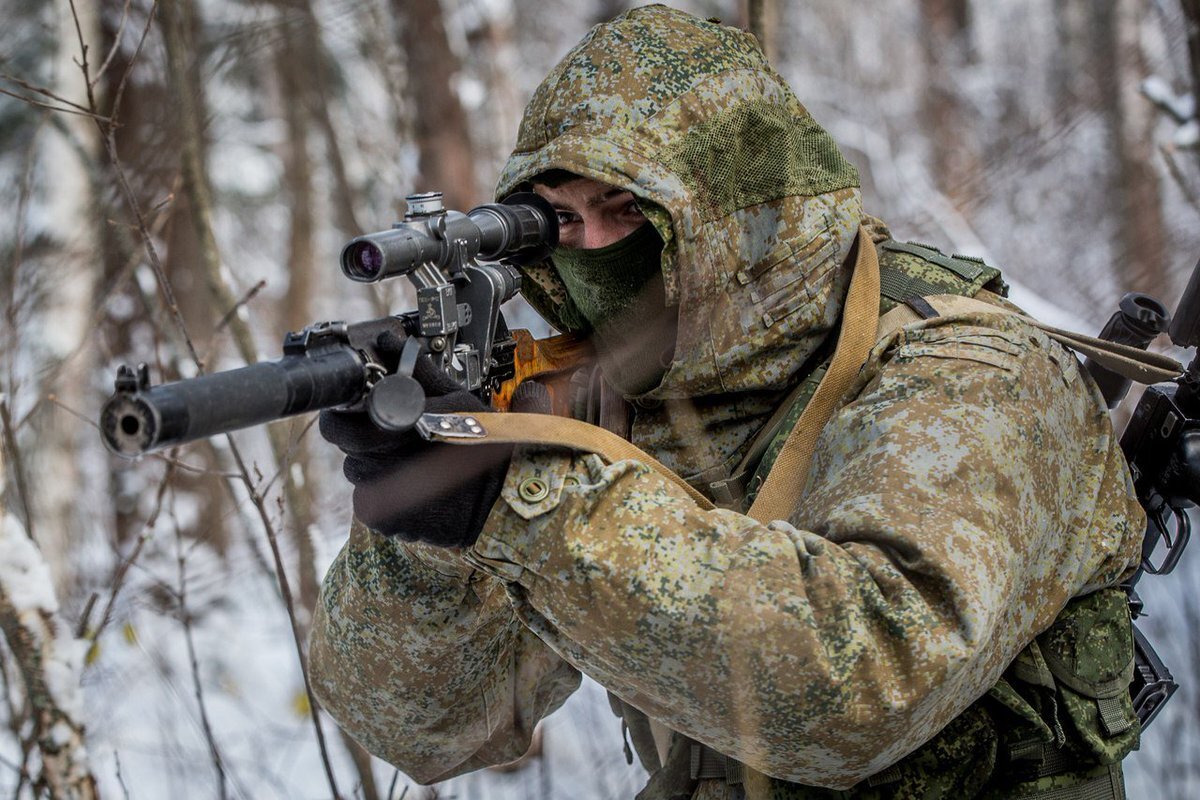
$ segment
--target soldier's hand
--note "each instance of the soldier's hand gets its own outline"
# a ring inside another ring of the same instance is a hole
[[[347,454],[342,468],[347,479],[354,485],[353,506],[356,517],[371,529],[385,535],[446,547],[467,547],[474,543],[500,491],[513,452],[510,444],[460,446],[427,442],[412,430],[400,434],[378,428],[366,412],[326,411],[320,413],[320,434]],[[484,404],[435,367],[429,357],[420,358],[413,374],[426,392],[426,413],[468,413],[488,410]]]
[[[499,494],[512,454],[512,445],[477,445],[468,447],[431,443],[414,431],[396,433],[379,428],[365,411],[325,411],[320,414],[320,434],[347,454],[341,470],[354,488],[354,515],[369,528],[387,536],[445,547],[468,547],[475,542]],[[487,410],[483,402],[451,380],[426,357],[420,357],[412,374],[425,391],[425,413],[446,414]]]

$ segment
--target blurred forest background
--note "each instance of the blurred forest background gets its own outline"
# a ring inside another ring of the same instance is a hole
[[[350,494],[336,453],[302,419],[128,463],[104,450],[94,425],[118,364],[148,361],[156,382],[277,357],[283,333],[319,319],[363,319],[412,307],[404,285],[369,287],[344,280],[335,261],[343,241],[398,220],[406,192],[439,189],[455,209],[487,200],[529,95],[548,70],[590,27],[636,3],[606,0],[0,0],[0,303],[0,420],[3,438],[0,566],[0,795],[22,799],[56,791],[147,798],[631,797],[643,777],[622,758],[620,725],[592,684],[547,722],[543,755],[513,773],[484,772],[424,790],[356,748],[307,701],[299,653],[323,571],[344,540]],[[866,6],[841,0],[674,0],[678,8],[756,29],[776,66],[861,171],[869,210],[888,220],[897,236],[985,257],[1021,287],[1017,299],[1044,317],[1095,333],[1127,290],[1146,291],[1173,305],[1200,253],[1200,133],[1194,91],[1200,83],[1200,0],[876,0]],[[1200,553],[1192,552],[1176,575],[1143,582],[1150,631],[1183,687],[1129,762],[1130,797],[1200,797]],[[517,323],[546,332],[527,307],[509,309]]]

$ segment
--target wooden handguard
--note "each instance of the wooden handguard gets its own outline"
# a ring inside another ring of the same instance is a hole
[[[535,378],[549,390],[552,404],[552,414],[560,416],[569,416],[569,399],[568,386],[572,371],[593,356],[593,349],[589,343],[574,334],[564,334],[542,339],[535,339],[529,331],[522,329],[510,331],[517,344],[514,353],[514,376],[501,384],[491,397],[492,407],[499,411],[510,411],[514,391],[525,380]]]

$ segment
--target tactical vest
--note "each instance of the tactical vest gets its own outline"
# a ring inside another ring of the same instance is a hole
[[[1124,800],[1121,760],[1139,745],[1140,727],[1128,692],[1133,673],[1133,636],[1126,594],[1112,587],[1071,601],[1051,627],[1020,652],[996,685],[923,746],[900,761],[849,790],[833,791],[768,778],[769,790],[756,785],[749,794],[779,800],[870,800],[888,798],[1032,798],[1036,800]],[[877,245],[881,272],[881,315],[901,303],[936,294],[975,295],[984,287],[1004,297],[1008,291],[997,270],[977,259],[945,254],[929,246],[888,240]],[[700,487],[719,504],[744,511],[748,508],[825,371],[821,365],[801,382],[776,420],[769,421],[732,477]],[[726,797],[744,796],[742,767],[703,746],[691,743],[691,778],[723,780],[730,785]],[[656,774],[639,798],[656,797],[655,785],[663,783]]]

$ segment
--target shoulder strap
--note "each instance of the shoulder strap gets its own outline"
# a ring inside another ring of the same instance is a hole
[[[1146,384],[1174,379],[1183,373],[1183,366],[1177,361],[1163,354],[1150,352],[1129,346],[1056,328],[1014,311],[979,299],[952,295],[937,295],[923,298],[940,316],[970,313],[980,313],[994,315],[1016,315],[1030,325],[1041,330],[1057,342],[1090,358],[1123,377]],[[902,327],[922,319],[922,315],[909,305],[900,304],[879,319],[877,338],[881,340],[891,335]],[[980,297],[986,297],[991,293],[981,292]]]
[[[860,228],[856,245],[857,255],[835,351],[825,376],[791,432],[747,514],[760,522],[788,518],[807,481],[808,470],[818,437],[866,360],[876,340],[880,298],[878,257],[873,242],[865,229]]]

